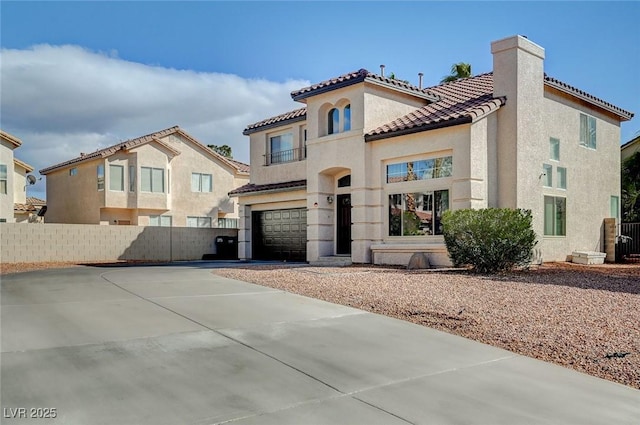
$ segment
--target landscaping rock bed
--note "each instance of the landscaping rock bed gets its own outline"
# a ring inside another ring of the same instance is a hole
[[[477,275],[464,271],[409,271],[405,269],[368,266],[356,266],[339,268],[303,267],[290,268],[285,265],[253,266],[213,270],[217,274],[369,311],[441,330],[563,366],[640,389],[640,266],[611,265],[585,266],[566,263],[550,263],[533,270],[494,275]]]

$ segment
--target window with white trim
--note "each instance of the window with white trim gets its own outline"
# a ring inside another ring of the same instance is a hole
[[[104,190],[105,186],[105,182],[104,165],[101,164],[97,166],[97,190],[100,191]]]
[[[192,173],[191,182],[191,192],[212,192],[212,174]]]
[[[0,194],[7,194],[8,192],[8,180],[7,165],[5,164],[0,164]]]
[[[129,165],[129,191],[131,192],[135,192],[136,190],[136,166],[134,165]]]
[[[566,198],[562,197],[544,196],[544,236],[566,236]]]
[[[164,193],[164,169],[160,168],[145,167],[141,167],[141,192],[149,192]]]
[[[120,165],[109,165],[110,174],[109,183],[109,187],[111,191],[124,191],[124,166]]]
[[[560,140],[554,137],[550,138],[550,159],[555,161],[559,161],[560,159]]]
[[[551,165],[547,164],[543,164],[543,174],[542,176],[543,186],[548,187],[553,187],[553,168]]]
[[[580,145],[592,149],[596,149],[596,120],[594,117],[588,116],[584,114],[580,114]]]
[[[567,169],[563,167],[557,167],[557,188],[560,189],[567,189]]]
[[[166,215],[153,215],[149,216],[149,224],[150,226],[171,227],[172,223],[172,216]]]
[[[212,222],[211,217],[204,217],[188,216],[187,219],[187,227],[208,228],[212,227],[211,224]]]

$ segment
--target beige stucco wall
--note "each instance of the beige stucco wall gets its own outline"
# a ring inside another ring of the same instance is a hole
[[[543,207],[543,195],[566,197],[567,215],[567,237],[541,236],[540,245],[544,261],[565,259],[575,250],[604,251],[603,220],[610,217],[610,196],[617,196],[620,200],[620,133],[619,122],[607,115],[586,107],[548,90],[544,97],[545,135],[541,139],[539,153],[535,156],[541,173],[543,162],[553,166],[553,185],[557,184],[557,167],[567,168],[567,189],[544,188],[540,182],[530,198],[530,204],[534,212],[534,228],[539,235],[543,235],[544,212]],[[579,145],[580,112],[596,118],[596,134],[597,146],[596,151]],[[549,158],[549,137],[560,139],[560,161],[551,161]]]
[[[14,182],[14,203],[26,203],[26,188],[27,184],[26,179],[27,174],[27,169],[18,164],[14,163],[14,168],[13,172],[14,176],[13,180]]]
[[[304,149],[304,130],[306,127],[305,121],[299,121],[263,131],[257,132],[250,135],[250,157],[251,171],[250,182],[256,184],[267,184],[306,179],[306,167],[307,161],[303,159],[296,161],[265,165],[265,155],[270,152],[270,138],[276,136],[292,132],[294,149]]]
[[[219,217],[238,218],[236,201],[226,195],[229,191],[248,182],[248,176],[236,172],[203,149],[178,135],[169,135],[161,140],[181,153],[176,155],[162,145],[155,143],[144,144],[129,151],[121,151],[104,159],[99,159],[76,165],[78,172],[77,176],[70,176],[68,167],[47,174],[47,198],[48,204],[47,223],[113,224],[123,220],[135,225],[149,225],[149,215],[167,215],[172,217],[172,226],[182,227],[186,225],[188,216],[201,217],[211,217],[212,226],[216,226]],[[141,192],[141,167],[164,168],[164,193]],[[192,173],[212,174],[212,192],[191,192],[191,177]],[[122,166],[124,173],[124,190],[113,190],[109,187],[110,165]],[[98,164],[105,164],[105,189],[98,192],[96,172]],[[135,191],[130,191],[129,166],[135,166]]]
[[[3,139],[0,139],[0,164],[7,165],[7,194],[0,194],[0,219],[4,219],[9,223],[14,221],[14,210],[13,206],[14,202],[14,196],[15,182],[14,184],[15,175],[13,171],[14,165],[14,158],[13,149],[16,147]]]
[[[104,163],[104,159],[96,159],[55,171],[46,175],[47,212],[45,217],[48,223],[100,224],[100,210],[104,205],[105,191],[97,191],[97,166]],[[78,173],[74,176],[70,175],[70,168],[76,168]],[[105,177],[105,184],[109,183]]]
[[[215,240],[216,236],[236,236],[238,231],[230,229],[161,228],[163,227],[113,226],[65,224],[22,225],[14,223],[0,224],[0,260],[4,263],[42,261],[105,261],[128,260],[168,261],[185,260],[200,260],[204,254],[216,254]]]

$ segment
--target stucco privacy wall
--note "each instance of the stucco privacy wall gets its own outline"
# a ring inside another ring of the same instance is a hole
[[[24,225],[13,223],[1,223],[0,228],[0,261],[4,263],[50,261],[100,261],[133,260],[167,261],[182,260],[200,260],[204,254],[216,254],[216,236],[237,236],[237,229],[123,226],[86,225],[66,224]]]

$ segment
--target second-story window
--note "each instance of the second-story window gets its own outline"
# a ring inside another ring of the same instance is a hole
[[[7,165],[5,164],[0,164],[0,193],[3,194],[7,194],[8,190],[8,180]]]
[[[596,149],[596,120],[594,117],[588,116],[584,114],[580,114],[580,145],[586,147],[593,149]]]
[[[328,113],[328,127],[327,134],[334,134],[339,132],[340,131],[339,126],[339,110],[336,108],[332,108]]]
[[[104,165],[101,164],[97,166],[97,190],[100,191],[104,190],[105,184]]]
[[[191,184],[191,188],[192,192],[212,192],[212,174],[192,173]]]
[[[343,111],[344,122],[343,127],[344,125],[344,131],[350,131],[351,127],[351,108],[350,104],[346,105]]]
[[[110,174],[109,185],[111,191],[124,191],[124,167],[120,165],[110,165],[109,168]]]
[[[131,192],[135,192],[136,190],[136,166],[134,165],[130,165],[129,168],[129,191]]]
[[[151,192],[164,193],[164,169],[160,168],[141,167],[141,188],[140,188],[142,192]]]
[[[295,160],[293,145],[293,133],[286,133],[280,135],[274,136],[270,138],[270,153],[269,155],[270,159],[269,163],[273,164],[287,162]]]

